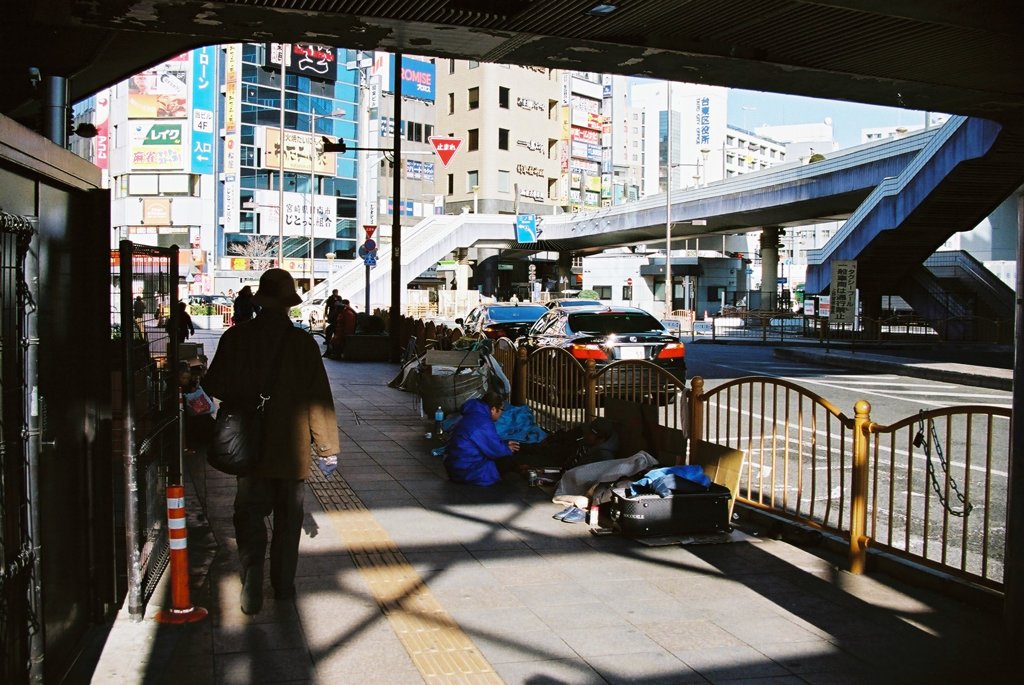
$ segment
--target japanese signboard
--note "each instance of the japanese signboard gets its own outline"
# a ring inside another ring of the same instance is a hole
[[[320,140],[309,133],[284,130],[284,144],[281,143],[281,133],[278,128],[264,128],[263,167],[278,170],[281,163],[280,154],[284,154],[283,165],[285,170],[309,173],[314,163],[313,156],[316,155],[315,170],[317,174],[332,175],[336,173],[335,152],[324,153],[319,145]]]
[[[216,48],[208,46],[193,50],[192,79],[192,128],[190,145],[191,149],[191,169],[194,174],[213,174],[214,123],[215,83],[215,62]]]
[[[187,116],[186,100],[188,88],[187,81],[186,65],[177,60],[173,60],[134,75],[128,81],[128,117],[145,119],[160,118],[183,118]]]
[[[830,319],[833,324],[853,324],[856,316],[856,296],[857,264],[855,260],[836,260],[832,262],[831,271],[830,302]]]
[[[176,170],[184,168],[182,123],[139,122],[131,124],[131,142],[130,146],[132,170]]]
[[[337,239],[337,199],[331,196],[309,195],[304,193],[284,192],[285,211],[284,216],[284,234],[291,236],[297,235],[308,236],[311,232],[315,238]],[[262,221],[272,227],[278,226],[278,209],[279,195],[278,191],[259,190],[254,193],[255,210],[262,215]]]
[[[299,43],[287,44],[269,43],[266,50],[266,66],[279,66],[283,55],[285,62],[285,70],[290,73],[328,81],[335,81],[337,77],[337,52],[335,48],[327,45],[311,43]]]

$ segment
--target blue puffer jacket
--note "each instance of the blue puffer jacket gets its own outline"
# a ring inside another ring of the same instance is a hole
[[[500,440],[490,415],[490,408],[481,399],[471,399],[464,404],[461,411],[462,417],[456,425],[449,441],[444,459],[444,463],[450,479],[455,482],[486,486],[492,485],[500,481],[501,477],[494,462],[495,459],[511,456],[512,452],[505,441]]]

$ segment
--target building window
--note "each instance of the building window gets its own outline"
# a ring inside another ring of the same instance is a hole
[[[592,286],[592,289],[597,293],[598,299],[603,300],[612,300],[612,286],[608,285],[598,285],[596,286]]]
[[[506,170],[499,170],[497,177],[498,192],[510,192],[511,188],[510,179],[510,172]]]
[[[467,63],[467,68],[470,69],[475,69],[479,67],[479,61],[473,60],[469,60]]]
[[[434,133],[434,128],[432,124],[424,124],[424,138],[428,143],[430,137],[433,137]]]
[[[448,114],[454,114],[455,108],[455,93],[448,93]]]
[[[451,195],[454,194],[454,174],[447,174],[447,194]]]
[[[475,151],[479,149],[479,129],[470,129],[468,132],[467,151]]]
[[[499,107],[507,109],[509,108],[510,96],[510,89],[506,87],[499,87]]]
[[[473,87],[468,89],[468,109],[473,110],[479,108],[479,87]]]
[[[498,133],[498,148],[501,150],[509,150],[509,129],[499,128]]]
[[[622,288],[622,299],[626,301],[632,301],[633,297],[633,285],[623,285]]]
[[[449,63],[449,74],[454,74],[456,69],[456,60],[450,58]]]
[[[473,192],[475,188],[479,188],[479,173],[477,170],[467,171],[467,186],[466,190],[469,192]]]

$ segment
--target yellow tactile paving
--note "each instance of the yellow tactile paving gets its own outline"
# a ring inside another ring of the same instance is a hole
[[[350,555],[397,636],[426,682],[432,685],[489,685],[503,682],[489,663],[429,590],[384,529],[337,473],[329,482],[314,469],[309,484],[341,536]]]

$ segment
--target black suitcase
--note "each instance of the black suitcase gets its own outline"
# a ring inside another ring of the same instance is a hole
[[[613,488],[611,499],[607,504],[608,513],[612,528],[623,534],[636,537],[660,535],[672,535],[696,533],[730,533],[729,507],[731,496],[730,489],[712,482],[707,491],[678,493],[664,497],[654,494],[642,494],[631,497],[626,496],[624,488]]]

